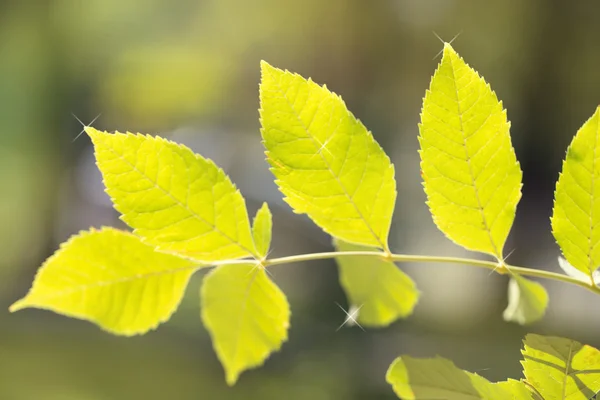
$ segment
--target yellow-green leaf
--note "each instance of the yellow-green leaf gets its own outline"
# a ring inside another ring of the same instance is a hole
[[[191,275],[198,267],[188,260],[158,252],[130,233],[110,228],[84,231],[72,237],[52,256],[41,267],[28,294],[11,306],[10,311],[31,307],[45,309],[71,317],[91,321],[111,333],[130,336],[143,333],[168,320],[179,304]]]
[[[431,400],[435,399],[454,400],[508,400],[514,398],[511,392],[506,391],[502,386],[495,384],[476,374],[459,369],[449,360],[439,357],[427,359],[419,359],[407,356],[403,356],[396,359],[387,371],[386,380],[392,386],[395,393],[403,400]]]
[[[290,311],[286,297],[281,291],[268,277],[264,268],[254,264],[244,264],[240,265],[225,265],[217,267],[205,277],[201,290],[202,318],[204,324],[211,336],[216,353],[226,372],[226,380],[229,385],[234,385],[241,373],[245,370],[262,365],[271,353],[280,349],[283,342],[287,340],[287,332],[289,327]]]
[[[495,383],[507,392],[513,395],[506,400],[521,400],[519,399],[528,400],[544,400],[538,396],[531,391],[523,381],[519,381],[512,379],[507,379],[509,380]]]
[[[553,234],[569,264],[586,274],[590,283],[594,284],[593,274],[600,265],[600,115],[600,107],[598,107],[590,119],[586,121],[577,133],[569,147],[556,188],[553,216],[551,220]]]
[[[446,236],[466,249],[486,253],[501,259],[504,245],[514,220],[517,205],[521,196],[521,182],[522,174],[512,146],[505,110],[488,84],[471,68],[463,60],[449,44],[445,44],[442,60],[432,79],[424,100],[420,125],[421,165],[428,202],[435,223]]]
[[[298,75],[272,67],[265,62],[261,62],[262,77],[260,89],[262,133],[267,156],[278,185],[295,212],[307,214],[315,223],[332,236],[353,243],[383,248],[387,248],[387,242],[396,196],[394,169],[389,159],[372,135],[347,109],[342,99],[328,89]]]
[[[538,321],[544,316],[548,303],[548,295],[546,290],[540,283],[529,280],[517,274],[513,274],[509,283],[508,292],[508,305],[504,312],[503,316],[506,321],[510,321],[518,323],[522,325],[529,324]]]
[[[359,310],[357,320],[362,325],[376,327],[387,326],[398,319],[409,316],[412,312],[419,299],[419,293],[413,280],[394,264],[379,257],[351,256],[353,257],[337,257],[341,284],[351,305]],[[351,244],[337,239],[335,244],[338,251],[373,251],[373,248]]]
[[[162,251],[172,253],[205,262],[238,258],[255,255],[255,250],[245,203],[242,196],[225,173],[212,162],[192,152],[189,148],[158,137],[128,133],[118,133],[112,134],[87,127],[86,131],[93,141],[97,163],[102,173],[107,190],[122,218],[142,238]]]
[[[524,341],[524,348],[522,352],[524,359],[522,363],[526,380],[532,386],[542,395],[545,400],[588,400],[600,391],[600,351],[590,346],[568,339],[528,334]]]
[[[263,258],[266,257],[270,247],[272,232],[272,215],[266,201],[258,211],[253,221],[252,230],[254,241],[258,255]]]

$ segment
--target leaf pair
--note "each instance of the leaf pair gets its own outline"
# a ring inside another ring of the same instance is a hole
[[[523,358],[521,362],[525,378],[518,381],[510,379],[504,382],[492,383],[479,375],[458,369],[451,361],[439,357],[427,359],[420,359],[404,356],[396,359],[387,371],[386,379],[400,398],[408,400],[430,399],[463,400],[469,399],[492,400],[588,400],[600,391],[600,351],[594,348],[568,339],[529,334],[524,338]]]

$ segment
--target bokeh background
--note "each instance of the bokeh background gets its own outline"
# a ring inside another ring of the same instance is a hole
[[[113,337],[90,324],[32,309],[9,315],[7,306],[25,294],[39,265],[69,236],[90,226],[123,226],[103,190],[89,140],[84,134],[74,141],[82,128],[73,113],[86,124],[101,114],[94,124],[97,128],[158,134],[183,143],[222,166],[246,196],[250,215],[266,200],[274,211],[274,256],[331,250],[330,239],[305,217],[293,214],[274,185],[261,148],[258,115],[259,60],[309,76],[343,96],[350,110],[365,123],[395,162],[399,194],[391,237],[393,251],[421,254],[471,256],[438,233],[426,207],[419,174],[417,127],[422,98],[439,59],[433,59],[443,46],[433,32],[448,40],[461,33],[452,46],[491,83],[508,111],[513,142],[524,173],[523,197],[507,247],[513,264],[557,271],[558,249],[549,230],[553,191],[568,142],[600,102],[600,2],[549,0],[510,1],[404,0],[308,0],[287,2],[271,0],[5,0],[0,2],[0,311],[0,386],[0,400],[253,399],[395,399],[383,376],[390,362],[400,354],[449,357],[458,365],[494,380],[520,377],[520,339],[527,332],[567,336],[600,347],[600,298],[572,286],[544,282],[550,293],[550,306],[544,321],[525,328],[501,320],[507,299],[507,279],[473,267],[425,264],[401,266],[417,281],[423,295],[414,315],[383,330],[337,329],[345,317],[335,302],[346,305],[333,261],[275,267],[271,272],[288,297],[293,311],[289,342],[260,369],[244,373],[235,388],[228,388],[207,334],[200,321],[198,287],[202,273],[195,277],[177,314],[156,331],[137,338]]]

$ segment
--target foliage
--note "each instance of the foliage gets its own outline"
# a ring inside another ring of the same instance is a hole
[[[405,356],[397,358],[389,368],[386,377],[387,382],[391,384],[396,394],[403,399],[410,400],[442,398],[448,400],[477,399],[486,400],[503,399],[526,400],[552,400],[557,399],[588,400],[600,391],[600,351],[594,348],[568,339],[528,334],[523,341],[522,359],[524,378],[518,381],[510,379],[504,382],[492,383],[477,374],[461,370],[450,361],[440,357],[421,359]]]
[[[507,265],[503,251],[521,194],[521,171],[512,146],[506,112],[489,85],[446,43],[441,60],[424,100],[419,131],[421,166],[427,200],[435,225],[451,240],[466,249],[492,256],[492,261],[393,254],[387,242],[397,193],[393,164],[369,131],[348,110],[340,97],[313,81],[263,63],[260,90],[262,138],[276,183],[294,212],[307,216],[332,237],[337,251],[269,259],[272,219],[267,203],[258,211],[251,225],[243,196],[220,167],[183,146],[158,137],[129,133],[107,133],[86,126],[107,191],[123,221],[134,230],[130,233],[110,228],[82,232],[69,240],[41,267],[28,294],[11,306],[11,312],[28,307],[44,308],[75,318],[86,319],[113,333],[124,335],[142,334],[168,319],[179,303],[191,275],[200,268],[216,267],[205,277],[201,291],[202,319],[226,374],[226,382],[232,386],[243,371],[260,365],[287,340],[291,312],[285,296],[267,273],[272,266],[303,260],[335,258],[340,269],[340,280],[359,323],[372,327],[384,327],[412,313],[420,294],[413,281],[395,266],[394,262],[448,262],[483,267],[511,277],[504,319],[526,325],[542,318],[549,299],[542,285],[523,276],[535,276],[569,282],[600,294],[593,277],[599,261],[597,220],[600,213],[594,182],[600,170],[595,157],[600,131],[600,106],[578,133],[570,147],[557,186],[552,230],[566,259],[560,262],[567,275]],[[533,349],[554,347],[561,340],[531,336],[526,339],[525,380],[493,384],[476,375],[457,370],[450,362],[440,359],[425,361],[404,357],[393,363],[387,378],[401,397],[446,395],[452,392],[471,393],[473,398],[531,398],[530,388],[548,394],[575,390],[566,377],[558,390],[526,363],[544,359],[546,353],[531,356]],[[570,379],[572,361],[580,369],[590,368],[593,352],[585,347],[585,357],[558,352],[558,359],[546,362],[560,365]],[[443,376],[449,386],[430,386]],[[592,391],[594,382],[580,378]]]

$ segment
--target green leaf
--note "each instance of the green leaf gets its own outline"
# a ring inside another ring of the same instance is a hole
[[[587,400],[600,391],[600,351],[594,348],[569,339],[528,334],[525,338],[522,352],[524,359],[522,363],[527,382],[539,392],[545,400]]]
[[[600,126],[600,107],[598,107],[592,117],[586,121],[577,133],[568,149],[566,158],[556,186],[554,208],[553,215],[551,219],[553,234],[566,259],[572,266],[586,274],[589,282],[594,282],[593,273],[600,265]]]
[[[129,133],[118,133],[112,134],[87,127],[86,131],[93,141],[97,163],[102,173],[107,190],[122,218],[142,238],[162,251],[172,253],[205,262],[238,258],[256,255],[246,208],[243,197],[223,171],[212,162],[197,155],[186,147],[161,138]]]
[[[435,223],[446,236],[466,249],[490,254],[501,260],[504,246],[515,217],[516,208],[521,196],[521,182],[522,174],[512,146],[505,110],[488,84],[446,43],[444,47],[442,60],[432,79],[424,100],[420,125],[421,165],[428,202]]]
[[[508,399],[539,400],[544,400],[530,390],[524,382],[511,379],[509,379],[506,381],[495,383],[500,387],[513,396]]]
[[[287,333],[290,322],[290,309],[285,296],[281,291],[268,277],[264,268],[254,264],[243,264],[241,265],[225,265],[217,267],[206,276],[201,289],[202,319],[211,336],[216,353],[226,372],[226,380],[229,385],[234,385],[241,373],[245,370],[262,365],[271,353],[280,349],[283,342],[287,340]]]
[[[262,258],[266,257],[270,247],[272,232],[272,215],[266,201],[258,211],[253,221],[252,230],[254,241],[258,255]]]
[[[386,375],[386,381],[392,385],[394,392],[403,400],[430,400],[434,399],[455,400],[494,400],[521,399],[520,397],[515,397],[501,386],[490,382],[479,375],[459,369],[449,360],[439,357],[427,359],[418,359],[407,356],[403,356],[396,359],[389,368]]]
[[[515,274],[513,274],[509,283],[508,292],[508,305],[503,314],[504,320],[515,322],[523,325],[532,323],[538,321],[544,316],[548,303],[548,295],[546,290],[540,283],[532,281]]]
[[[73,236],[51,257],[40,268],[29,293],[11,306],[10,312],[30,307],[50,310],[66,316],[90,321],[112,333],[127,336],[144,333],[169,319],[180,303],[190,277],[198,267],[188,260],[155,251],[132,234],[111,228],[83,231]]]
[[[339,267],[341,284],[351,305],[359,309],[357,321],[362,325],[374,327],[381,327],[386,326],[399,319],[410,315],[418,301],[419,293],[413,280],[398,268],[394,263],[384,260],[380,257],[372,257],[355,256],[335,258]],[[374,249],[366,247],[350,244],[337,239],[335,245],[338,251],[368,251]]]
[[[262,77],[260,89],[262,133],[267,156],[278,185],[291,207],[298,213],[306,213],[315,223],[332,236],[353,243],[387,249],[387,242],[396,196],[394,168],[389,159],[372,135],[347,109],[342,99],[328,89],[298,75],[275,68],[263,61],[261,65]]]

